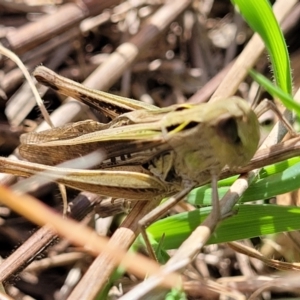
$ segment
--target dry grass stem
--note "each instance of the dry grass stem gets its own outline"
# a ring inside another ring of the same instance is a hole
[[[287,244],[293,244],[293,256],[279,246],[276,239],[263,247],[261,253],[255,250],[258,246],[255,241],[245,240],[241,243],[206,245],[220,222],[232,214],[233,207],[257,176],[260,167],[300,155],[300,136],[293,136],[280,142],[287,132],[283,125],[278,122],[249,163],[235,168],[221,156],[230,156],[225,145],[219,148],[211,145],[227,125],[213,116],[214,126],[194,119],[193,114],[201,115],[203,107],[209,107],[208,114],[225,103],[229,106],[237,100],[225,99],[233,95],[249,100],[257,89],[246,77],[249,69],[255,65],[260,72],[267,73],[268,60],[263,56],[264,44],[256,34],[251,37],[251,30],[230,4],[223,1],[160,0],[134,1],[100,1],[94,0],[71,3],[45,0],[21,3],[0,1],[0,44],[0,52],[12,58],[19,66],[22,60],[40,83],[45,84],[40,91],[48,110],[42,105],[43,121],[31,98],[29,84],[37,97],[37,92],[27,71],[21,67],[28,82],[23,83],[23,75],[10,60],[1,60],[0,85],[0,106],[4,112],[0,117],[0,170],[17,175],[0,174],[0,242],[4,241],[0,255],[6,259],[0,264],[0,282],[5,282],[0,299],[10,299],[4,293],[5,289],[13,298],[40,297],[46,295],[66,299],[95,299],[104,292],[109,299],[163,299],[170,288],[183,289],[189,299],[217,299],[221,296],[234,299],[272,298],[273,293],[300,293],[296,283],[298,277],[293,273],[271,275],[268,266],[282,270],[299,270],[299,263],[291,263],[291,257],[299,260],[299,234],[290,234]],[[161,240],[161,254],[172,256],[164,266],[139,254],[128,252],[133,242],[141,248],[138,236],[155,218],[197,209],[189,203],[174,205],[194,187],[207,183],[212,179],[214,211],[189,236],[176,251],[164,252],[164,242],[172,237],[167,234]],[[249,109],[253,115],[242,113],[243,118],[232,116],[238,130],[237,137],[244,147],[236,160],[256,151],[259,138],[258,123],[254,112]],[[300,5],[295,1],[277,0],[274,6],[275,15],[288,35],[299,27]],[[253,117],[256,125],[251,134],[255,143],[245,145],[239,121]],[[219,203],[217,192],[218,180],[242,173]],[[68,207],[67,219],[61,216],[61,197],[56,184],[66,184],[64,213]],[[297,66],[300,53],[295,52],[294,78],[300,78]],[[206,104],[202,107],[186,104],[207,102],[209,98],[212,102],[224,99],[222,103]],[[56,278],[43,289],[43,280],[49,275]],[[175,202],[160,204],[161,198],[169,196]],[[191,149],[204,161],[194,159],[189,157]],[[288,48],[293,53],[296,43],[292,38]],[[90,88],[106,91],[111,88],[112,94],[91,91]],[[143,100],[139,102],[128,101],[120,96]],[[284,112],[290,122],[293,118],[290,112]],[[272,114],[264,117],[267,121],[275,118]],[[114,272],[119,265],[124,273]],[[53,124],[54,129],[40,133]],[[295,79],[295,86],[300,87],[300,80]],[[300,89],[294,97],[300,100]],[[73,82],[83,82],[84,88]],[[193,130],[200,135],[188,135]],[[271,253],[272,259],[266,257],[265,253]],[[188,159],[180,159],[183,152]],[[46,110],[52,111],[50,119]],[[198,169],[190,168],[192,162]],[[122,219],[114,215],[122,213]],[[42,252],[43,260],[37,259]],[[61,82],[55,72],[62,76]],[[228,168],[221,169],[227,162]],[[300,193],[294,192],[293,199]],[[30,177],[25,179],[16,176]]]

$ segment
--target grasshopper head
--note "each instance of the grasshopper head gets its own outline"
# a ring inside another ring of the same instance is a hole
[[[215,103],[200,104],[193,108],[177,112],[169,116],[166,128],[169,130],[168,143],[175,151],[175,169],[177,174],[184,178],[195,182],[202,183],[207,181],[212,173],[218,174],[226,165],[231,168],[245,165],[253,156],[257,148],[259,140],[259,124],[255,114],[244,100],[236,97],[232,97]]]

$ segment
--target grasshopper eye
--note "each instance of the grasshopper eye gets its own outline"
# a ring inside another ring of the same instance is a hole
[[[224,140],[229,143],[235,144],[239,144],[241,141],[241,140],[238,134],[238,129],[236,121],[234,118],[229,118],[227,119],[221,120],[217,125],[217,132],[220,137]]]

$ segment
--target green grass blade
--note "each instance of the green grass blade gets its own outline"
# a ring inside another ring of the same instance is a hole
[[[295,190],[300,188],[300,158],[295,158],[263,169],[261,173],[261,177],[252,184],[243,195],[240,201],[242,202],[257,201],[255,200],[267,199],[275,196],[281,194]],[[188,196],[188,202],[194,205],[201,205],[203,206],[211,204],[212,191],[210,186],[207,185],[193,190]],[[229,188],[231,184],[230,182],[228,186],[222,186],[218,189],[220,198],[225,195]],[[295,164],[290,165],[291,160]]]
[[[248,24],[254,31],[258,33],[264,42],[269,54],[274,74],[275,81],[280,88],[290,95],[292,91],[292,77],[289,56],[284,38],[281,30],[270,5],[267,0],[231,0],[236,5]]]
[[[286,231],[300,230],[300,207],[295,207],[271,205],[238,205],[235,209],[235,215],[223,221],[217,228],[214,234],[207,244],[221,243],[243,239]],[[155,223],[148,228],[149,233],[157,240],[165,233],[164,249],[176,249],[188,236],[207,216],[210,212],[210,208],[202,208],[191,212],[186,212],[163,219]]]
[[[272,82],[265,77],[259,73],[253,70],[248,71],[253,78],[253,79],[257,82],[270,94],[274,97],[275,97],[279,98],[288,109],[293,110],[295,111],[298,116],[300,116],[300,105],[294,100],[292,96],[273,84]]]

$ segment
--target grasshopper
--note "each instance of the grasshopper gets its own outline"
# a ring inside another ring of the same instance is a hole
[[[172,199],[177,202],[195,186],[205,184],[212,180],[216,189],[217,176],[226,165],[230,168],[244,166],[253,156],[259,143],[259,125],[256,114],[244,100],[237,97],[232,97],[218,102],[194,105],[176,105],[161,109],[138,101],[90,89],[58,75],[44,67],[38,67],[33,74],[39,82],[51,87],[60,93],[74,98],[99,110],[112,119],[107,125],[89,120],[67,125],[37,133],[29,133],[22,136],[19,154],[29,162],[0,159],[0,171],[22,176],[29,176],[45,170],[51,171],[48,175],[62,173],[55,181],[74,188],[116,198],[124,198],[132,200],[150,200],[175,195]],[[92,170],[64,169],[54,166],[65,161],[91,153],[98,149],[104,150],[106,158]],[[218,197],[214,196],[213,205],[216,217],[219,215]]]

